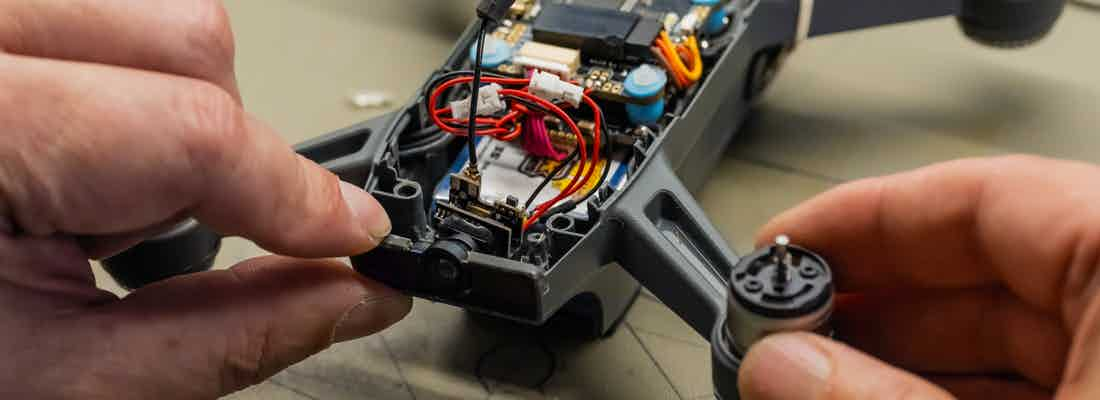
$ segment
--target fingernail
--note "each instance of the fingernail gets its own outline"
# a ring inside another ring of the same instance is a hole
[[[377,244],[391,232],[391,223],[389,218],[382,206],[372,196],[362,189],[350,183],[345,182],[341,182],[341,193],[344,199],[356,220],[363,225],[376,244]]]
[[[767,338],[753,346],[746,358],[740,379],[741,389],[746,398],[761,400],[806,400],[819,398],[826,386],[832,367],[830,361],[818,348],[799,335],[789,334],[781,334]]]
[[[341,342],[359,338],[376,333],[394,324],[404,318],[411,311],[412,301],[409,297],[397,294],[380,297],[368,297],[350,308],[343,316],[336,325],[333,332],[333,342]]]

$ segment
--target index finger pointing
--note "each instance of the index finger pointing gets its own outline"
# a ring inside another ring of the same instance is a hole
[[[1013,156],[989,159],[971,159],[945,163],[910,172],[846,184],[777,217],[761,231],[762,239],[786,232],[796,242],[821,252],[837,270],[838,287],[844,292],[904,286],[923,288],[960,288],[1003,283],[1027,301],[1048,310],[1056,309],[1064,298],[1072,308],[1079,308],[1074,291],[1080,291],[1095,267],[1100,246],[1100,187],[1085,183],[1100,180],[1100,168],[1087,164],[1030,157]]]

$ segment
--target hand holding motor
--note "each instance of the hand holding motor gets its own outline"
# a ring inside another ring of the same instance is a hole
[[[1100,397],[1100,301],[1097,268],[1100,263],[1100,190],[1100,168],[1090,164],[1023,157],[955,161],[889,177],[868,179],[844,185],[779,216],[761,231],[761,244],[781,233],[788,233],[793,240],[820,252],[833,265],[839,297],[833,321],[838,337],[848,345],[810,334],[771,335],[748,351],[739,378],[743,399],[763,400],[950,399],[1091,399]]]

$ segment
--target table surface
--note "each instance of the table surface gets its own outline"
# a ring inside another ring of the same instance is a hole
[[[699,199],[732,247],[741,252],[750,250],[753,231],[775,214],[833,186],[849,180],[895,172],[955,158],[1022,152],[1100,162],[1100,56],[1094,40],[1100,36],[1100,13],[1071,6],[1052,36],[1035,46],[1011,52],[984,48],[965,40],[951,19],[941,19],[818,38],[798,49],[743,131],[732,143]],[[251,389],[232,395],[228,399],[468,399],[550,398],[573,399],[712,399],[708,346],[654,297],[644,294],[630,312],[623,326],[612,337],[592,342],[546,337],[531,329],[497,327],[452,307],[417,300],[410,317],[380,335],[336,346]],[[349,94],[364,89],[387,93],[402,104],[449,50],[457,36],[456,23],[445,22],[437,0],[226,0],[238,41],[238,73],[247,108],[279,129],[292,143],[381,114],[388,109],[356,109],[347,102]],[[229,239],[217,263],[222,267],[263,252],[243,240]],[[532,387],[552,368],[553,376],[541,390]],[[99,271],[101,286],[123,293]]]

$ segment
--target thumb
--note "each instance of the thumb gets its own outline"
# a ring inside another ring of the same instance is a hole
[[[381,285],[361,277],[345,265],[334,261],[308,261],[279,257],[266,257],[247,261],[228,270],[202,273],[170,279],[139,290],[104,311],[112,329],[100,330],[111,333],[105,342],[114,350],[113,361],[126,364],[125,368],[103,368],[96,379],[108,383],[124,382],[133,389],[127,391],[135,398],[179,399],[214,398],[257,383],[337,342],[373,334],[397,322],[410,311],[411,299]]]
[[[764,339],[752,347],[746,356],[739,372],[739,388],[743,399],[760,400],[861,400],[884,399],[954,399],[947,392],[918,377],[877,360],[840,343],[818,336],[806,333],[788,333],[774,335]]]

